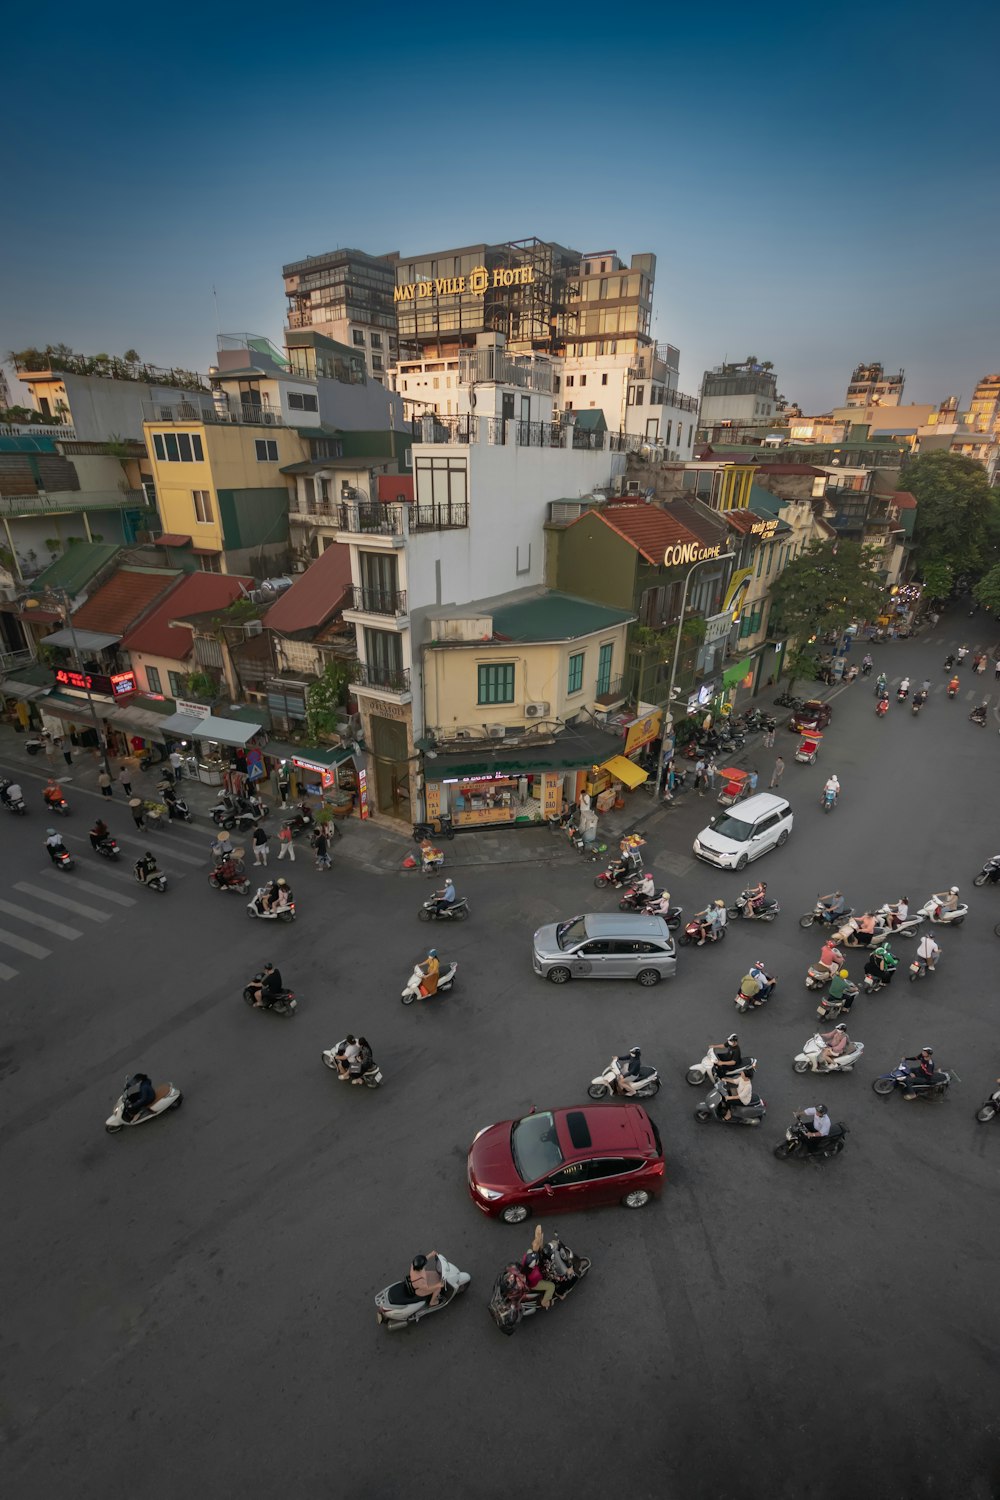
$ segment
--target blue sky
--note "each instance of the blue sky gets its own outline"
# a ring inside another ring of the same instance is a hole
[[[852,365],[864,359],[906,368],[909,399],[968,398],[979,375],[1000,369],[996,274],[1000,227],[1000,177],[992,71],[1000,38],[997,7],[974,3],[955,13],[920,0],[910,5],[877,3],[804,12],[719,3],[714,7],[471,5],[341,7],[206,7],[184,13],[113,4],[47,11],[25,47],[8,47],[0,69],[7,125],[0,193],[0,350],[62,340],[87,353],[135,348],[154,364],[207,368],[214,351],[216,285],[223,330],[281,334],[284,310],[281,264],[340,245],[406,253],[536,235],[580,248],[657,253],[656,336],[681,346],[681,387],[695,393],[704,367],[751,352],[775,362],[781,391],[813,412],[841,400]]]

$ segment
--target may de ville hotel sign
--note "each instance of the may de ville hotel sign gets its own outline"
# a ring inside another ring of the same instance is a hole
[[[534,268],[526,266],[512,268],[496,267],[491,271],[483,265],[475,268],[466,276],[440,277],[398,285],[394,289],[394,302],[462,294],[467,293],[483,296],[490,287],[499,288],[532,284],[534,280]]]

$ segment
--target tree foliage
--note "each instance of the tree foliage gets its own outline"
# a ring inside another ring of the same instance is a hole
[[[989,569],[973,588],[973,593],[978,603],[993,614],[1000,616],[1000,562]]]
[[[884,597],[883,588],[872,567],[872,560],[861,543],[837,540],[814,542],[801,554],[787,565],[771,586],[772,620],[796,642],[799,650],[791,652],[789,670],[795,671],[796,658],[803,659],[809,645],[820,634],[840,631],[851,622],[869,620],[880,613]],[[803,673],[801,663],[795,676]]]
[[[914,538],[919,565],[923,570],[929,562],[945,562],[955,573],[980,571],[989,565],[993,530],[1000,519],[1000,497],[990,488],[984,467],[973,459],[939,450],[906,464],[900,482],[918,501]]]
[[[356,676],[356,663],[334,658],[327,663],[321,676],[309,686],[306,696],[306,726],[309,737],[314,740],[334,731],[339,710],[346,704],[349,686]]]
[[[945,599],[950,594],[954,581],[954,569],[951,563],[945,560],[932,558],[924,563],[919,573],[927,596],[933,599]]]

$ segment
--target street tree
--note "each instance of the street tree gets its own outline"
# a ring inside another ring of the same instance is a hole
[[[989,564],[991,539],[1000,516],[1000,496],[990,488],[984,467],[973,459],[939,450],[907,463],[899,482],[918,500],[914,538],[918,563],[922,570],[931,561],[944,561],[957,573],[982,571]]]
[[[973,589],[974,596],[980,605],[994,615],[1000,616],[1000,564],[995,564],[976,584]]]
[[[950,593],[954,582],[954,569],[950,562],[940,559],[930,559],[921,567],[920,574],[926,597],[934,599],[946,599]]]
[[[772,618],[796,645],[787,658],[791,687],[802,673],[809,655],[809,646],[822,634],[841,631],[851,622],[869,620],[880,614],[884,598],[883,587],[874,571],[873,559],[860,542],[837,540],[813,541],[806,550],[786,566],[771,586]]]

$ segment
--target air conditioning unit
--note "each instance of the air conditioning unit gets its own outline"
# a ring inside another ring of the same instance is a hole
[[[244,626],[245,636],[248,637],[259,635],[263,633],[263,623],[259,620],[246,621]]]
[[[640,494],[641,490],[639,481],[633,480],[629,480],[626,484],[625,494],[636,495]]]
[[[487,737],[491,739],[503,739],[505,735],[505,726],[499,725],[491,725],[486,727]]]
[[[550,712],[550,703],[546,701],[526,702],[525,709],[525,717],[528,719],[535,719],[548,716]]]

